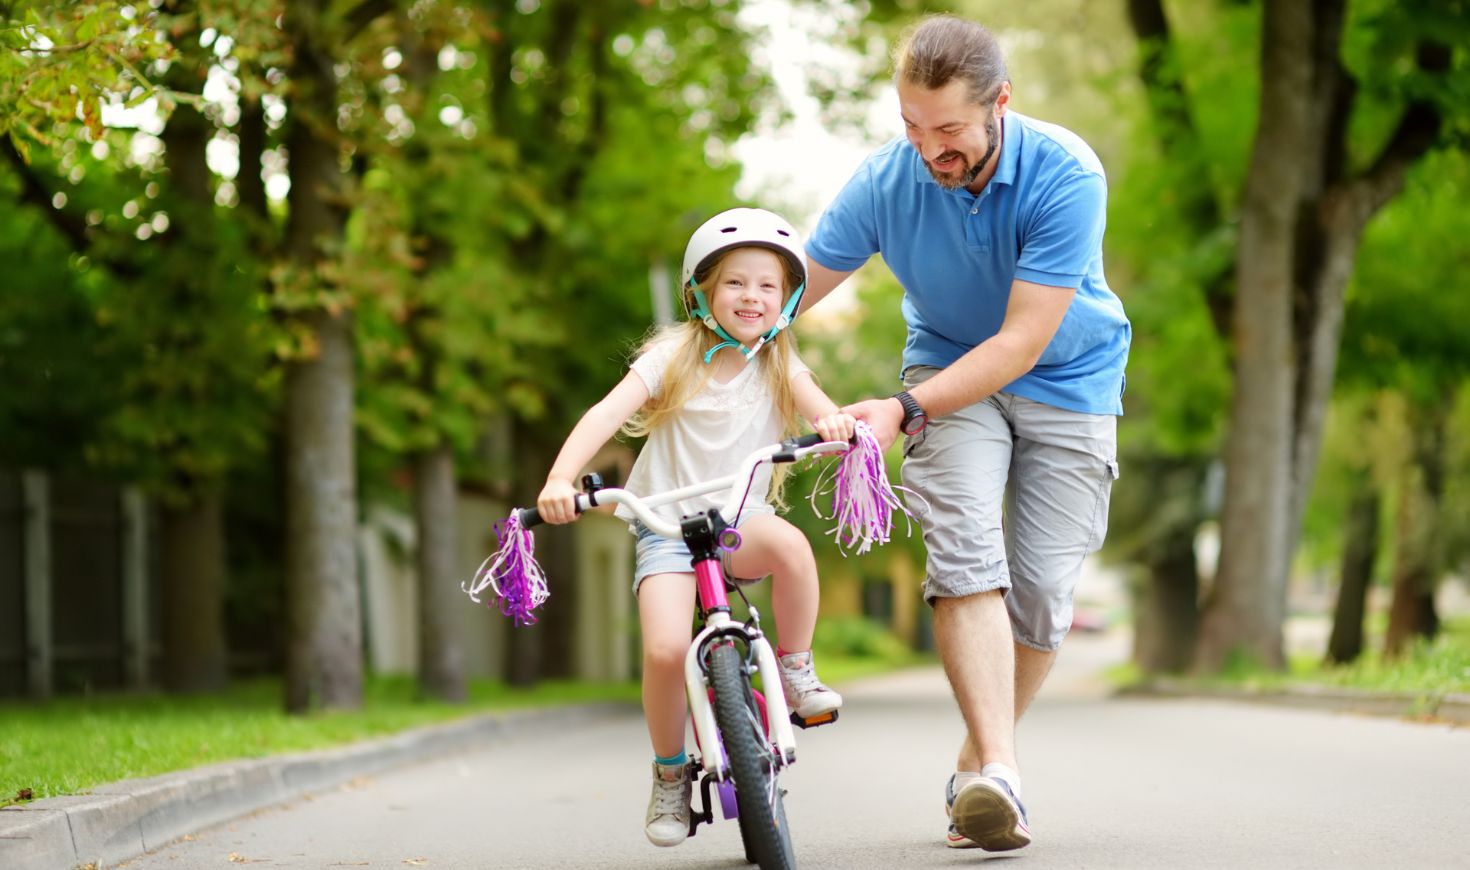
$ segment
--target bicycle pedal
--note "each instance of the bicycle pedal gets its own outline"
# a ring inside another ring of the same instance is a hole
[[[790,715],[790,719],[793,725],[805,729],[833,723],[838,719],[838,711],[834,710],[820,715],[808,718],[803,718],[793,711]]]

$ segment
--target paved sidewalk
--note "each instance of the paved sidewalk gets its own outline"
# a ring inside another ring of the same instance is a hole
[[[605,703],[482,715],[445,725],[429,726],[378,739],[325,750],[219,764],[149,778],[129,780],[95,787],[90,794],[57,797],[0,809],[0,868],[7,870],[71,870],[77,866],[102,868],[137,857],[177,838],[311,792],[319,791],[393,768],[485,746],[531,732],[540,733],[626,711],[627,704]]]
[[[0,810],[0,867],[4,870],[69,870],[90,865],[100,869],[135,858],[183,836],[313,792],[323,791],[365,776],[526,736],[606,718],[629,709],[626,704],[600,704],[485,715],[337,748],[224,764],[99,786],[86,795],[64,796]],[[1140,693],[1202,696],[1346,712],[1470,724],[1470,695],[1451,695],[1435,698],[1307,688],[1261,692],[1242,690],[1206,690],[1161,680]],[[1102,633],[1073,635],[1042,693],[1100,699],[1114,692],[1100,676],[1106,667],[1127,657],[1129,635],[1116,628]],[[934,667],[866,679],[852,689],[854,698],[873,690],[891,699],[910,691],[929,691],[931,683],[948,692],[941,669]]]

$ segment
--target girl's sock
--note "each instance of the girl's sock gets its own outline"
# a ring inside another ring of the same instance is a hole
[[[687,754],[685,749],[682,748],[676,755],[666,758],[655,755],[655,763],[661,766],[668,767],[684,767],[687,763]]]

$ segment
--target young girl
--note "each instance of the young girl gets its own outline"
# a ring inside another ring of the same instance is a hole
[[[560,452],[536,504],[542,519],[555,524],[575,520],[573,481],[603,444],[620,430],[647,438],[625,486],[634,493],[655,494],[732,473],[750,451],[798,432],[798,412],[827,440],[852,438],[854,424],[817,385],[796,354],[792,335],[784,330],[797,309],[806,279],[805,255],[796,232],[783,218],[765,210],[740,208],[717,214],[694,233],[686,249],[682,278],[687,320],[659,331],[643,347],[625,378],[579,420]],[[634,592],[637,597],[643,637],[643,706],[654,753],[653,788],[644,831],[654,845],[675,846],[688,836],[691,791],[684,740],[687,709],[682,673],[696,597],[690,552],[683,542],[654,535],[620,506],[618,516],[630,521],[637,536]],[[842,698],[816,678],[810,649],[820,594],[811,546],[800,531],[773,512],[780,486],[766,464],[756,477],[739,518],[725,518],[739,526],[743,544],[726,560],[727,573],[744,579],[772,575],[772,604],[779,634],[777,651],[785,694],[791,709],[806,718],[840,708]],[[724,493],[688,499],[656,509],[660,516],[677,522],[682,516],[720,506]]]

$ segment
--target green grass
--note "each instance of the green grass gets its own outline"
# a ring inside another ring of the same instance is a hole
[[[548,681],[523,691],[487,681],[472,682],[470,703],[460,706],[418,700],[412,679],[375,677],[367,681],[362,709],[291,717],[283,712],[280,680],[264,679],[241,683],[218,695],[179,697],[157,694],[121,694],[58,699],[42,704],[0,703],[0,807],[17,802],[20,791],[29,790],[33,799],[80,793],[102,784],[222,762],[334,746],[485,712],[598,701],[639,701],[638,683],[602,684]],[[820,677],[833,685],[927,661],[876,627],[843,622],[818,639],[817,652]]]
[[[636,701],[640,693],[635,683],[605,684],[547,682],[523,691],[486,681],[472,683],[470,703],[460,706],[416,700],[414,683],[406,678],[373,678],[366,687],[363,709],[294,717],[281,712],[282,690],[278,680],[259,680],[240,684],[219,695],[184,697],[149,694],[64,698],[41,704],[0,704],[0,807],[15,802],[20,790],[29,789],[35,799],[82,792],[100,784],[220,762],[337,745],[488,711],[607,700]]]
[[[1447,622],[1433,642],[1417,642],[1397,661],[1384,661],[1377,648],[1348,665],[1329,667],[1319,658],[1301,657],[1290,662],[1292,680],[1340,687],[1384,691],[1444,694],[1451,693],[1470,693],[1470,619]]]
[[[1416,643],[1397,661],[1385,661],[1381,655],[1381,637],[1370,634],[1368,648],[1358,660],[1348,665],[1332,666],[1326,664],[1321,655],[1300,655],[1292,657],[1285,671],[1271,671],[1243,659],[1234,660],[1217,676],[1192,678],[1191,682],[1200,686],[1222,686],[1255,690],[1269,690],[1306,686],[1323,686],[1369,691],[1418,694],[1434,697],[1459,693],[1470,693],[1470,617],[1446,620],[1434,641]],[[1108,677],[1116,686],[1136,685],[1146,680],[1132,662],[1109,669]]]
[[[836,686],[851,680],[936,661],[934,656],[915,653],[888,629],[871,619],[863,617],[827,618],[818,622],[813,643],[818,674],[825,683]]]

